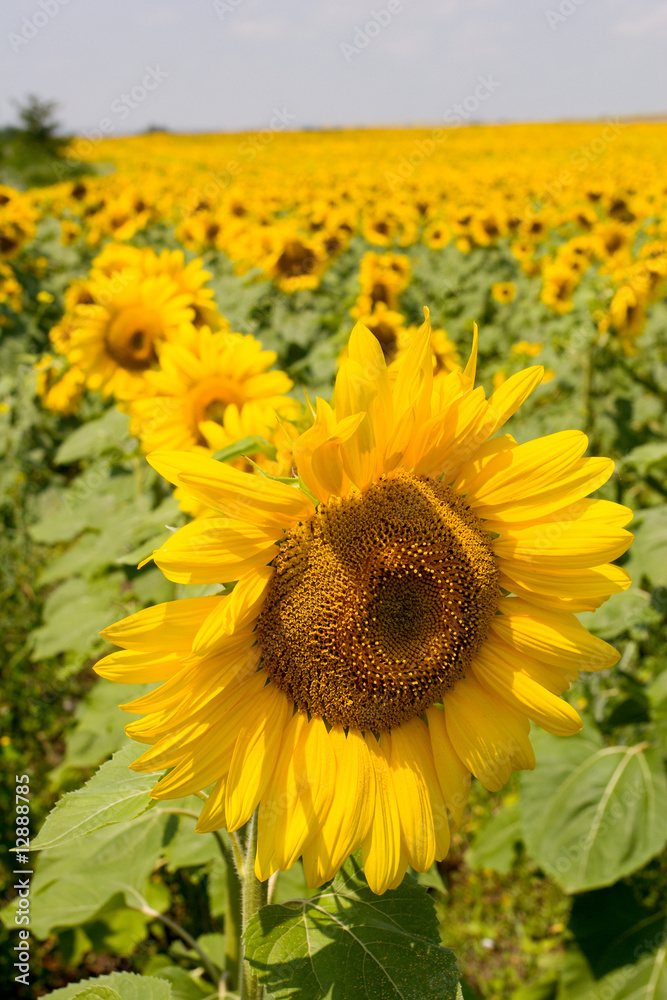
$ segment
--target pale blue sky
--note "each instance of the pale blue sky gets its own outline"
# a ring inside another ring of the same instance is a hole
[[[667,3],[660,0],[402,0],[301,0],[47,0],[3,0],[0,11],[0,124],[15,119],[10,98],[22,99],[30,91],[61,102],[60,118],[69,130],[92,129],[104,118],[112,122],[111,134],[134,133],[156,123],[181,131],[258,129],[266,125],[277,107],[293,127],[330,125],[433,123],[466,98],[476,120],[548,120],[667,112]],[[480,77],[492,84],[480,89]]]

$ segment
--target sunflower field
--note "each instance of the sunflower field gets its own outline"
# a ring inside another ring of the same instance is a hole
[[[0,184],[0,496],[2,508],[2,787],[3,855],[2,970],[12,995],[87,1000],[213,1000],[217,997],[293,1000],[667,1000],[667,125],[615,122],[296,133],[272,127],[254,134],[75,139],[54,157],[52,182],[36,188]]]

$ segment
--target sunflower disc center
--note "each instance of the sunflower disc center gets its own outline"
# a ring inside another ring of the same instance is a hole
[[[361,493],[329,500],[307,521],[289,530],[274,560],[275,571],[256,630],[264,667],[278,686],[300,707],[332,723],[382,731],[422,713],[461,677],[486,636],[500,596],[498,573],[489,535],[458,494],[439,482],[404,473],[379,480]]]

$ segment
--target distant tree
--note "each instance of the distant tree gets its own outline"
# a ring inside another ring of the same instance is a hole
[[[31,93],[23,103],[19,102],[14,102],[17,111],[21,129],[27,140],[34,144],[54,151],[66,141],[57,134],[60,127],[55,115],[59,103],[55,101],[43,100]]]

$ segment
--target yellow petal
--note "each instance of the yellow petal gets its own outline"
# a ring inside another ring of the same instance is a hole
[[[236,581],[246,574],[264,568],[277,552],[273,544],[284,534],[281,527],[261,527],[232,519],[214,516],[195,520],[176,531],[154,554],[155,562],[168,579],[178,583],[205,584]]]
[[[525,713],[532,721],[554,735],[567,736],[581,731],[582,723],[576,711],[567,703],[512,664],[512,652],[509,648],[505,656],[500,645],[487,642],[476,655],[471,672],[489,693],[499,697],[517,711]]]
[[[465,765],[488,790],[497,791],[507,782],[513,770],[535,768],[535,757],[529,739],[529,723],[527,718],[510,708],[500,699],[491,695],[469,674],[444,695],[443,702],[447,731],[455,751]]]
[[[139,652],[132,650],[121,650],[108,655],[96,662],[93,666],[94,671],[99,675],[109,680],[125,684],[146,683],[166,680],[181,669],[182,659],[181,655],[177,653],[169,653],[162,655],[152,652]]]
[[[391,471],[397,467],[410,447],[413,436],[430,417],[433,392],[433,373],[430,317],[425,309],[426,318],[425,322],[413,338],[407,351],[401,360],[393,390],[393,428],[389,435],[386,448],[385,471]]]
[[[478,352],[478,328],[477,323],[473,323],[473,343],[468,361],[464,370],[463,375],[464,380],[468,387],[472,389],[475,383]]]
[[[503,588],[540,607],[577,612],[595,610],[613,594],[625,591],[632,583],[625,569],[611,564],[601,566],[574,570],[561,567],[529,567],[525,564],[518,567],[505,567],[500,574],[499,582]]]
[[[213,773],[209,780],[183,794],[200,790],[228,771],[240,727],[256,717],[256,705],[266,681],[266,675],[261,671],[247,678],[242,684],[233,685],[202,710],[180,725],[175,720],[157,742],[130,766],[133,770],[148,772],[182,765],[192,773],[197,767],[213,767]],[[174,786],[176,776],[173,771],[161,784],[162,788]],[[150,717],[141,723],[147,727],[150,723]],[[158,714],[158,725],[163,720]],[[128,725],[127,732],[133,728]]]
[[[267,879],[276,869],[287,870],[295,863],[308,839],[316,834],[321,825],[332,800],[336,777],[335,760],[326,727],[322,719],[314,717],[309,722],[306,713],[297,712],[288,723],[284,731],[282,748],[268,786],[259,806],[258,833],[258,845],[255,868],[259,880]]]
[[[581,671],[593,671],[606,669],[618,661],[620,654],[614,647],[593,635],[570,613],[536,608],[529,603],[516,597],[501,600],[499,608],[502,614],[495,615],[491,622],[491,628],[505,643],[537,659],[556,667]]]
[[[259,524],[287,526],[314,513],[312,502],[297,488],[271,480],[264,476],[246,473],[209,457],[192,452],[154,452],[147,456],[147,460],[164,478],[178,486],[184,487],[189,493],[201,502],[237,521]]]
[[[233,832],[248,821],[264,793],[278,758],[288,717],[293,705],[274,683],[269,683],[261,693],[256,722],[244,725],[237,738],[226,784],[225,803],[226,827]]]
[[[219,595],[214,595],[167,602],[145,609],[130,616],[103,630],[100,634],[111,643],[131,650],[163,653],[165,648],[174,653],[190,653],[193,640],[203,621],[219,603],[221,599]]]
[[[336,784],[331,805],[320,829],[303,848],[303,865],[308,886],[315,888],[333,877],[345,861],[359,846],[368,832],[372,819],[374,807],[375,781],[367,744],[359,731],[350,728],[346,736],[341,726],[334,726],[330,731],[329,736],[336,760]]]
[[[555,512],[538,521],[504,526],[502,536],[493,540],[493,548],[502,569],[513,574],[520,574],[523,564],[532,567],[541,563],[550,567],[568,569],[584,569],[617,559],[628,547],[632,541],[632,535],[623,529],[608,516],[606,502],[601,500],[579,500],[570,508]],[[594,504],[595,508],[585,508],[584,504]],[[491,530],[495,530],[496,524],[491,522]],[[589,517],[587,511],[593,511]]]
[[[274,575],[273,568],[265,566],[240,579],[229,596],[220,598],[217,605],[204,620],[193,641],[193,652],[199,654],[212,651],[225,643],[226,638],[254,624],[261,610],[268,586]]]
[[[392,729],[390,766],[398,803],[403,841],[409,862],[416,871],[427,871],[435,859],[442,860],[446,855],[449,848],[449,826],[445,805],[436,774],[426,727],[418,717]]]
[[[471,781],[470,771],[463,763],[455,751],[447,732],[444,713],[440,708],[433,706],[427,710],[428,731],[431,742],[434,763],[441,790],[447,807],[453,819],[454,829],[458,828],[469,796]]]
[[[466,494],[466,503],[481,511],[484,507],[514,504],[518,501],[524,502],[529,498],[540,498],[548,488],[559,489],[561,481],[570,471],[586,450],[588,443],[586,435],[579,431],[563,431],[519,445],[507,442],[505,447],[498,451],[491,442],[462,467],[454,486],[456,490]]]
[[[498,389],[493,392],[488,401],[489,412],[493,415],[494,423],[490,433],[495,434],[520,407],[541,382],[544,374],[543,366],[538,365],[520,371],[509,377]]]
[[[293,451],[301,479],[313,495],[323,503],[331,496],[346,496],[350,488],[350,479],[343,467],[341,446],[355,433],[365,417],[365,413],[358,413],[337,422],[336,417],[328,403],[318,397],[316,418],[312,427],[306,431],[294,442]]]
[[[227,827],[225,813],[225,793],[226,783],[225,778],[220,778],[213,787],[200,813],[196,826],[196,833],[207,833]]]
[[[387,733],[382,735],[382,747],[372,734],[367,732],[365,736],[375,777],[375,806],[369,831],[362,844],[362,856],[365,875],[370,888],[375,894],[381,894],[401,881],[407,868],[407,858],[402,850],[401,833],[398,805],[388,758],[388,746],[391,742]]]
[[[488,438],[492,419],[489,414],[483,388],[479,387],[455,400],[438,418],[437,422],[426,423],[428,427],[437,425],[437,437],[432,436],[430,443],[424,443],[422,456],[415,459],[415,470],[418,474],[443,476],[445,482],[451,481],[461,465],[470,458]]]

